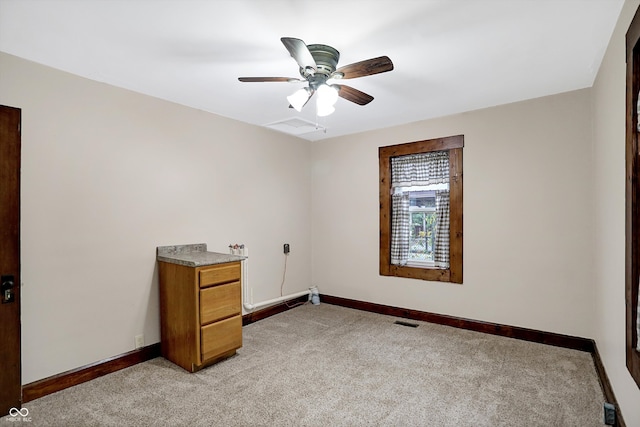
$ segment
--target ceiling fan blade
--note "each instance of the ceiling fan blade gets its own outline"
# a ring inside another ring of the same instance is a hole
[[[312,68],[314,70],[318,69],[316,63],[307,46],[304,41],[294,38],[282,37],[281,40],[291,55],[302,69]]]
[[[374,97],[356,89],[349,86],[343,85],[336,85],[339,89],[339,96],[347,100],[355,103],[359,105],[365,105],[371,102],[374,98]]]
[[[299,82],[306,82],[306,80],[296,78],[280,77],[239,77],[238,80],[242,82],[294,82],[292,83]]]
[[[342,79],[348,79],[361,77],[390,71],[394,68],[391,60],[386,56],[382,56],[380,57],[362,61],[341,67],[333,73],[337,75],[342,74]]]

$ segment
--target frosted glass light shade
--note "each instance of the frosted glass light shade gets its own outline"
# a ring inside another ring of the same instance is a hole
[[[299,112],[300,112],[309,99],[311,95],[307,88],[303,88],[298,90],[291,95],[287,97],[287,99],[292,107]]]
[[[335,110],[334,105],[337,101],[338,97],[338,90],[334,87],[323,84],[317,90],[317,115],[321,117],[326,116],[332,114]]]
[[[338,90],[332,86],[324,84],[317,89],[318,95],[318,102],[321,102],[326,105],[333,105],[337,102],[338,96]]]
[[[322,105],[322,104],[318,102],[317,105],[317,116],[322,117],[327,116],[335,112],[335,108],[331,105]]]

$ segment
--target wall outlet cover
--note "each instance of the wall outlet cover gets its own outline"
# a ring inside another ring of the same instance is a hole
[[[604,403],[604,424],[613,426],[616,425],[616,410],[614,405],[610,403]]]
[[[138,349],[144,347],[144,335],[142,334],[135,336],[135,348]]]

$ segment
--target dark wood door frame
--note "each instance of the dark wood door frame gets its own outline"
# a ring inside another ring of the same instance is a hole
[[[0,417],[9,414],[11,409],[21,407],[21,373],[20,306],[20,170],[21,148],[20,128],[21,110],[13,107],[0,106],[0,280]]]
[[[638,115],[638,95],[640,91],[640,8],[635,15],[626,35],[626,58],[627,62],[626,99],[626,179],[625,208],[626,212],[625,273],[626,334],[626,366],[640,388],[640,353],[637,349],[638,337],[636,326],[638,313],[638,287],[640,280],[640,158]]]

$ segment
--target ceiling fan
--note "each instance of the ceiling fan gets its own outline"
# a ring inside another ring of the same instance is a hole
[[[299,71],[302,78],[274,77],[239,77],[240,82],[308,82],[308,86],[297,91],[287,98],[290,103],[290,107],[300,111],[317,91],[317,116],[326,116],[335,110],[333,106],[339,97],[360,105],[366,105],[374,99],[372,96],[347,85],[337,84],[338,80],[356,78],[386,72],[393,70],[393,63],[387,56],[383,56],[362,61],[344,66],[336,69],[339,60],[340,54],[336,49],[330,46],[319,44],[306,45],[304,41],[296,38],[282,37],[281,41],[299,66]]]

